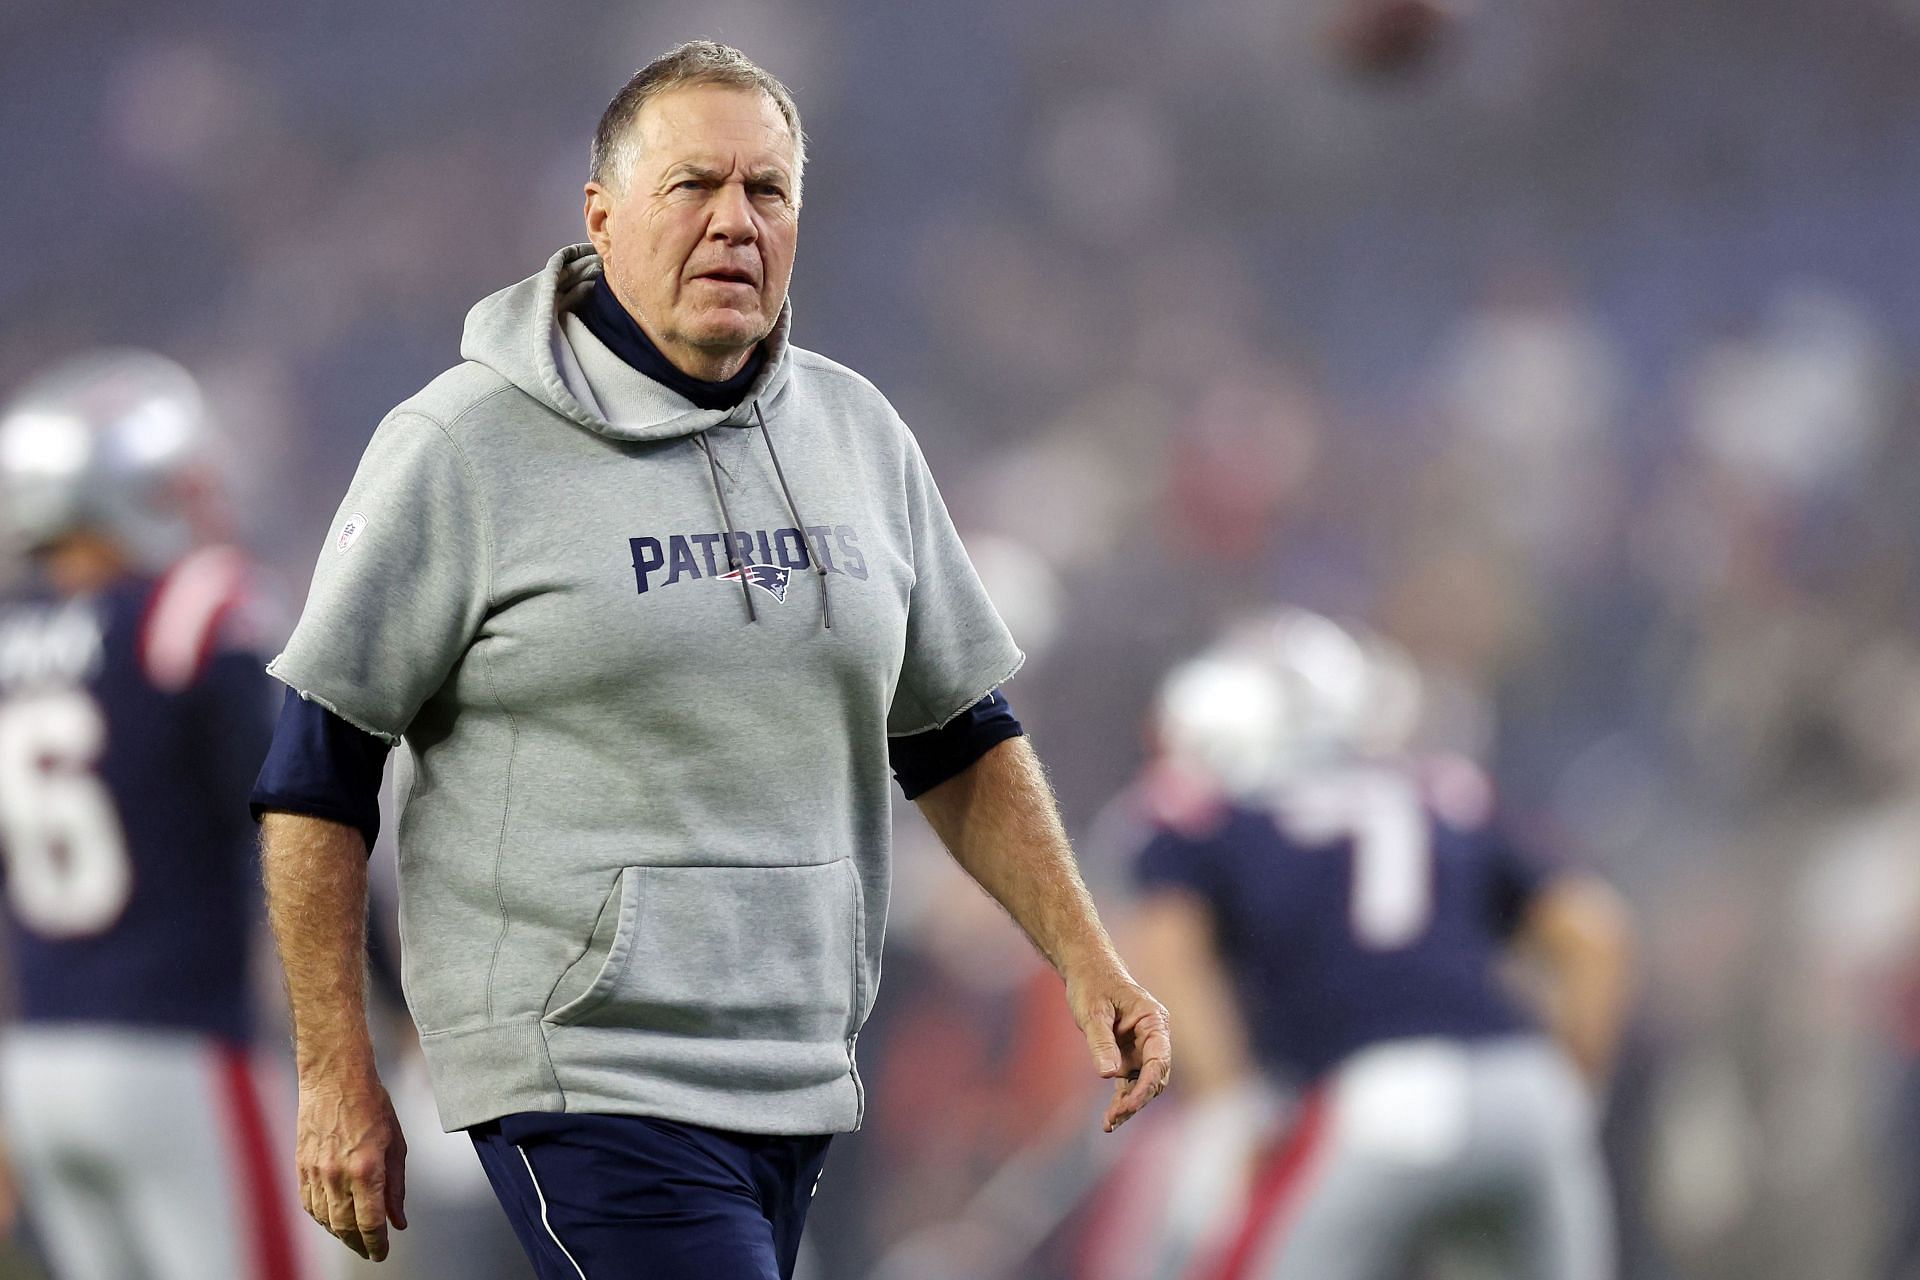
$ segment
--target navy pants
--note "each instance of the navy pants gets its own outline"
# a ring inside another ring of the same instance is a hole
[[[824,1163],[828,1136],[784,1137],[742,1134],[650,1118],[583,1114],[519,1113],[468,1130],[483,1166],[540,1280],[791,1280],[805,1218]]]

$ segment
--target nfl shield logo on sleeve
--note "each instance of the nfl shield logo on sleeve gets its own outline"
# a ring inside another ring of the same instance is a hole
[[[335,548],[337,553],[345,553],[364,529],[366,522],[365,517],[357,512],[348,516],[342,525],[336,539]]]

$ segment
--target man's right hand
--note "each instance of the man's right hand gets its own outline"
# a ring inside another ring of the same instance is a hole
[[[387,1226],[404,1229],[404,1140],[387,1092],[378,1080],[364,1002],[366,986],[367,848],[358,828],[305,814],[269,811],[262,822],[262,868],[270,920],[286,976],[300,1088],[296,1150],[303,1208],[359,1255],[378,1261],[387,1257]]]
[[[302,1203],[307,1213],[362,1257],[381,1262],[388,1255],[388,1225],[404,1230],[405,1141],[386,1089],[369,1073],[350,1082],[302,1080],[299,1093],[297,1152]]]

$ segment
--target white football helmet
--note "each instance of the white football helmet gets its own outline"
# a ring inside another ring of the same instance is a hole
[[[1196,775],[1234,796],[1248,796],[1266,784],[1282,751],[1285,720],[1285,692],[1275,671],[1267,664],[1244,654],[1213,650],[1180,664],[1165,677],[1158,695],[1155,716],[1158,747],[1162,757],[1187,774]]]
[[[31,549],[83,528],[111,537],[133,561],[152,567],[167,564],[189,550],[195,541],[193,482],[212,475],[211,443],[201,391],[191,374],[172,361],[151,352],[122,349],[99,351],[68,361],[28,384],[0,416],[0,523],[9,541]]]
[[[1174,764],[1207,777],[1230,794],[1247,795],[1305,770],[1346,760],[1384,756],[1404,750],[1414,736],[1420,716],[1420,676],[1409,655],[1384,637],[1354,633],[1320,614],[1287,608],[1232,625],[1215,645],[1172,671],[1162,684],[1156,709],[1160,749]]]

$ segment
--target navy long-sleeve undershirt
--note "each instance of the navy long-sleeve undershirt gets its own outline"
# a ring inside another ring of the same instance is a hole
[[[381,739],[354,726],[288,688],[268,752],[249,799],[256,822],[268,811],[292,812],[332,820],[360,829],[370,850],[380,829],[379,791],[389,745]]]

